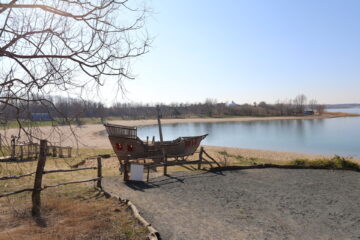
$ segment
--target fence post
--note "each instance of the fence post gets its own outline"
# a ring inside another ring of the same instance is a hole
[[[28,157],[26,158],[30,159],[31,158],[30,151],[30,144],[31,143],[27,144],[27,153]]]
[[[97,186],[98,188],[102,188],[101,184],[102,172],[102,166],[101,157],[99,156],[97,157],[98,171],[98,176],[96,176],[100,179],[97,180]]]
[[[167,173],[167,156],[168,155],[164,154],[164,169],[163,167],[164,173],[163,173],[166,177]]]
[[[15,148],[16,148],[15,141],[15,136],[11,136],[11,159],[15,159],[16,155]]]
[[[68,147],[68,158],[71,158],[72,154],[71,155],[72,149],[72,147]]]
[[[59,157],[62,158],[64,157],[63,152],[63,147],[60,146],[59,149]]]
[[[52,146],[52,157],[56,157],[57,155],[56,146]]]
[[[46,156],[51,156],[50,149],[48,145],[46,148]]]
[[[150,166],[148,164],[147,171],[147,182],[149,182]]]
[[[128,181],[129,179],[129,158],[128,156],[125,160],[124,167],[124,181]]]
[[[198,170],[202,169],[201,168],[202,161],[203,159],[203,150],[204,152],[203,147],[201,147],[200,150],[199,157]]]
[[[35,145],[35,158],[39,158],[38,157],[40,153],[39,154],[40,148],[39,150],[40,146],[38,146],[37,142]],[[44,149],[45,152],[46,150]],[[46,156],[46,152],[45,153]]]
[[[34,188],[32,194],[32,216],[38,217],[40,216],[41,206],[41,201],[40,196],[42,188],[42,177],[45,165],[46,159],[46,152],[47,140],[40,140],[40,151],[36,172],[34,184]]]
[[[23,160],[23,145],[20,145],[20,159]]]

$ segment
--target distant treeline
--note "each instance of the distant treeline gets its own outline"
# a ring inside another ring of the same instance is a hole
[[[315,113],[322,114],[326,106],[319,104],[314,100],[307,101],[306,95],[299,95],[293,99],[285,101],[279,101],[274,104],[270,104],[263,102],[248,104],[224,103],[220,103],[213,99],[208,99],[204,102],[200,103],[184,103],[160,104],[162,117],[167,118],[207,117],[253,116],[289,116],[300,115],[309,114]],[[78,99],[57,97],[48,97],[50,103],[41,103],[43,104],[28,102],[27,106],[19,106],[20,110],[20,119],[32,120],[33,113],[47,113],[54,119],[61,121],[61,119],[101,118],[104,119],[110,117],[117,117],[125,119],[143,119],[156,118],[156,106],[148,104],[128,103],[117,103],[112,106],[108,107],[99,102],[87,101]],[[18,112],[11,108],[0,105],[1,111],[1,118],[12,119],[16,118]]]

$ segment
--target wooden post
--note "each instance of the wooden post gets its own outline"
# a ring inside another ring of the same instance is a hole
[[[150,166],[148,164],[147,171],[147,182],[149,182],[149,176],[150,170]]]
[[[16,148],[15,143],[15,136],[11,136],[11,159],[15,159],[15,152],[16,154],[15,150],[15,146]]]
[[[101,157],[99,156],[97,157],[98,171],[98,177],[99,179],[97,181],[97,186],[98,188],[102,188],[101,184],[102,172],[102,166]]]
[[[53,154],[49,151],[51,151],[50,146],[47,146],[46,150],[46,154],[47,156],[51,156]]]
[[[124,164],[124,181],[128,181],[129,179],[129,157],[127,157]]]
[[[202,169],[201,168],[201,165],[203,158],[202,154],[203,156],[203,150],[204,152],[203,147],[201,147],[200,150],[199,157],[198,170]]]
[[[38,158],[39,154],[39,148],[38,144],[33,145],[35,146],[35,158]],[[44,149],[44,151],[45,151],[45,150]]]
[[[2,149],[2,137],[0,133],[0,152]]]
[[[57,155],[56,146],[53,146],[52,149],[52,157],[56,157]]]
[[[71,158],[72,154],[71,155],[72,149],[71,147],[68,147],[68,158]]]
[[[23,145],[20,145],[20,159],[23,160]]]
[[[30,158],[30,144],[31,143],[27,144],[28,152],[27,150],[28,158],[29,160]]]
[[[160,142],[161,146],[163,144],[163,140],[162,129],[160,118],[161,118],[160,108],[158,104],[156,107],[157,111],[157,118],[159,130]],[[164,171],[164,175],[167,175],[167,159],[165,151],[165,150],[162,146],[163,161],[164,165],[163,169]]]
[[[165,157],[163,157],[164,161],[164,169],[163,167],[164,173],[162,174],[167,175],[167,157],[165,153],[165,151],[163,156]]]
[[[161,117],[160,109],[159,105],[156,106],[157,110],[157,118],[159,130],[160,141],[162,144],[163,140],[162,130],[161,123],[160,119]]]
[[[63,152],[63,147],[60,146],[59,149],[59,157],[62,158],[64,157]]]
[[[47,140],[41,140],[40,143],[40,153],[39,157],[35,176],[34,187],[32,194],[32,216],[39,217],[41,212],[41,201],[40,196],[42,188],[42,177],[45,165],[46,159],[46,152]]]

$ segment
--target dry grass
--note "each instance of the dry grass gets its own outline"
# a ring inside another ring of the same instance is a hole
[[[321,167],[331,169],[343,169],[360,170],[360,165],[355,162],[351,161],[352,159],[345,158],[337,155],[331,158],[306,159],[297,159],[289,161],[275,161],[266,159],[250,157],[245,157],[241,155],[237,155],[228,153],[228,152],[224,150],[218,152],[219,158],[222,159],[220,162],[222,166],[249,166],[254,165],[272,163],[270,164],[285,165],[293,165],[307,167]]]
[[[114,199],[107,199],[91,188],[82,188],[69,196],[64,197],[61,191],[56,194],[53,193],[43,194],[42,218],[36,220],[31,217],[30,210],[30,194],[21,198],[6,200],[1,202],[0,233],[0,239],[51,239],[55,240],[60,239],[145,239],[147,230],[141,226],[131,215],[130,211],[125,205],[121,205]]]
[[[306,159],[298,159],[290,162],[291,165],[301,166],[308,167],[321,167],[331,169],[348,169],[360,171],[360,165],[345,158],[337,155],[336,154],[333,158],[329,159],[319,159],[310,161]]]
[[[35,220],[30,216],[31,200],[31,193],[24,193],[5,198],[0,198],[0,239],[91,239],[145,239],[147,232],[143,227],[139,225],[126,206],[122,206],[114,199],[106,199],[94,189],[94,183],[83,183],[70,185],[47,189],[41,193],[42,205],[42,219]],[[43,185],[48,185],[71,181],[88,179],[96,177],[96,169],[76,172],[48,174],[44,175],[43,180]],[[48,158],[46,163],[45,170],[58,169],[68,169],[83,158],[92,155],[108,153],[109,150],[101,150],[94,151],[86,149],[82,149],[79,156],[68,159]],[[0,162],[0,176],[17,175],[35,171],[36,167],[36,161],[31,161],[27,162]],[[0,192],[4,193],[24,188],[32,188],[34,176],[22,178],[17,180],[0,181]],[[104,166],[103,173],[106,177],[119,173],[113,168]]]
[[[325,115],[327,115],[331,117],[355,117],[360,116],[360,114],[352,113],[336,112],[326,112]]]

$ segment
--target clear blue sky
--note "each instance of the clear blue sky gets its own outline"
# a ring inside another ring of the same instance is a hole
[[[127,96],[130,101],[155,103],[160,102],[201,102],[208,98],[215,98],[220,102],[233,100],[239,103],[265,101],[271,103],[280,100],[292,98],[301,93],[305,94],[310,99],[314,98],[323,103],[360,103],[360,0],[237,0],[151,0],[149,4],[155,12],[148,22],[148,31],[155,38],[150,52],[135,63],[133,69],[138,79],[124,82],[129,92]]]

